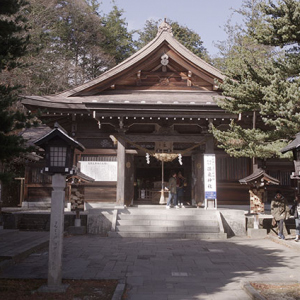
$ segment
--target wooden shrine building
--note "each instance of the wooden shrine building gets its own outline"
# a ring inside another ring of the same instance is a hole
[[[212,125],[225,128],[236,115],[226,112],[217,106],[215,98],[222,96],[217,83],[223,81],[224,77],[221,72],[198,57],[188,50],[174,38],[169,24],[163,22],[160,26],[156,38],[129,58],[90,82],[56,95],[42,96],[26,96],[22,103],[33,112],[39,110],[43,112],[41,119],[47,121],[47,125],[51,127],[56,122],[67,131],[69,135],[85,146],[84,153],[75,153],[74,163],[81,171],[95,181],[83,181],[82,188],[86,207],[95,207],[104,203],[123,205],[143,203],[159,203],[162,177],[168,182],[170,170],[181,171],[186,180],[184,198],[194,204],[204,202],[203,185],[203,155],[209,153],[214,153],[216,158],[217,197],[219,204],[249,204],[248,188],[237,181],[252,173],[251,161],[246,158],[232,158],[218,148],[209,130]],[[49,182],[43,182],[39,174],[39,167],[36,163],[27,173],[25,181],[25,202],[50,201],[50,193]],[[165,160],[162,173],[162,161],[157,158],[162,152],[167,159],[169,153],[171,158]]]

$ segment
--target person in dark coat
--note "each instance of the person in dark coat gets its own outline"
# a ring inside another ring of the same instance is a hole
[[[167,209],[171,207],[172,201],[175,208],[179,208],[178,204],[177,206],[177,197],[176,180],[176,172],[172,171],[171,172],[171,176],[168,183],[168,187],[165,187],[165,189],[169,191],[169,196],[166,207]]]
[[[177,175],[177,205],[178,205],[183,208],[184,208],[183,200],[184,192],[184,183],[185,179],[180,171],[179,171]]]
[[[284,196],[282,195],[280,191],[277,191],[275,196],[271,203],[271,213],[275,220],[277,224],[278,230],[278,237],[281,239],[285,239],[285,237],[283,234],[283,228],[285,220],[288,218],[289,214],[289,208],[288,203]]]

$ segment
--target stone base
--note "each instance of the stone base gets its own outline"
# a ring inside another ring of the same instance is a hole
[[[68,229],[68,234],[71,235],[81,235],[86,234],[87,230],[86,231],[86,226],[69,226]]]
[[[62,285],[52,286],[44,285],[40,287],[37,291],[43,293],[65,293],[69,286],[68,284],[60,284]]]
[[[267,236],[267,229],[260,229],[248,228],[247,233],[248,237],[257,238],[263,238]]]

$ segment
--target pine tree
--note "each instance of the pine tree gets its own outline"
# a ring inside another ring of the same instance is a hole
[[[234,55],[231,55],[227,61],[227,79],[220,85],[224,92],[225,99],[219,99],[219,105],[227,111],[239,114],[243,121],[233,120],[226,131],[213,128],[213,133],[222,148],[231,155],[237,157],[266,158],[281,156],[280,150],[285,144],[284,140],[294,135],[299,128],[300,120],[297,112],[298,108],[297,103],[299,96],[297,90],[298,83],[290,78],[289,66],[284,52],[274,47],[279,45],[272,42],[262,42],[262,38],[268,30],[268,40],[272,41],[270,26],[274,16],[267,5],[261,6],[263,1],[243,1],[246,5],[243,11],[246,16],[246,31],[240,30],[235,38],[233,49]],[[283,45],[287,45],[286,39]],[[269,18],[267,13],[271,14]]]
[[[21,9],[25,9],[26,3],[21,0],[8,0],[1,2],[0,21],[0,70],[1,74],[0,85],[0,181],[8,180],[12,174],[5,172],[4,167],[8,165],[12,159],[27,151],[22,138],[17,133],[19,129],[23,128],[29,124],[26,116],[17,107],[18,96],[20,87],[9,84],[10,73],[18,66],[18,59],[26,53],[26,47],[28,43],[28,38],[26,35],[26,28],[24,24],[25,20],[20,13]]]
[[[264,115],[274,115],[274,118],[264,118],[264,123],[274,128],[283,139],[287,140],[292,139],[296,133],[300,131],[300,81],[299,77],[300,69],[300,2],[293,0],[278,1],[276,6],[271,0],[268,5],[263,5],[262,9],[266,16],[265,23],[261,24],[257,28],[253,33],[254,37],[261,43],[267,45],[276,46],[284,49],[284,55],[274,57],[272,66],[274,71],[268,74],[267,79],[271,82],[268,86],[264,88],[265,98],[265,103],[261,106],[261,110]]]
[[[127,29],[127,25],[126,20],[122,18],[123,10],[114,5],[112,11],[107,15],[102,18],[102,22],[103,26],[102,31],[104,34],[105,38],[103,41],[102,46],[105,52],[113,56],[115,60],[116,64],[120,63],[134,53],[133,32],[129,32]]]

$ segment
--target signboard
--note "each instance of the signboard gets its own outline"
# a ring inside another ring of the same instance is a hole
[[[215,199],[217,198],[216,187],[216,172],[215,155],[213,154],[204,154],[204,181],[205,199]]]
[[[86,175],[92,178],[96,181],[117,181],[117,162],[115,161],[80,161],[80,171]]]

